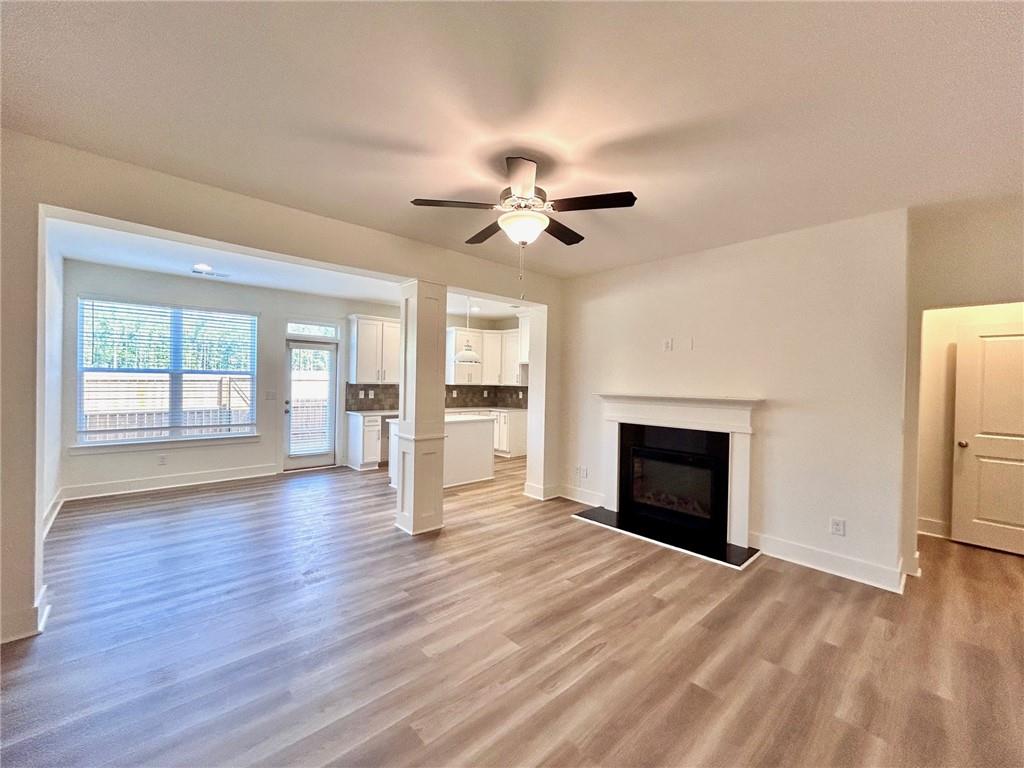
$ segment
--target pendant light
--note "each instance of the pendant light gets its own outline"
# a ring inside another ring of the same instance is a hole
[[[456,354],[454,359],[456,363],[482,364],[482,361],[478,353],[474,351],[467,335],[464,347]],[[470,313],[470,300],[467,294],[466,299],[466,325],[467,331],[470,327],[469,323]]]

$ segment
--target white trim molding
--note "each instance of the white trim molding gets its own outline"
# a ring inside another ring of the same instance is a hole
[[[614,393],[596,393],[602,401],[603,426],[601,445],[602,455],[603,507],[617,512],[618,505],[619,425],[623,423],[728,433],[730,437],[728,523],[727,541],[741,547],[749,547],[751,443],[753,409],[764,400],[754,398]]]
[[[43,584],[38,593],[34,605],[28,609],[2,615],[2,624],[3,634],[0,642],[5,643],[33,636],[43,632],[50,612],[51,606],[47,600],[47,585]]]
[[[528,482],[524,486],[523,495],[537,500],[546,501],[565,495],[561,492],[561,486],[556,485],[544,486]]]
[[[62,501],[120,494],[141,492],[218,482],[276,475],[279,471],[277,464],[259,464],[239,467],[143,477],[125,480],[101,482],[66,486],[62,488],[60,494]]]
[[[951,527],[950,522],[931,518],[918,517],[918,533],[925,535],[942,538],[950,539]]]
[[[903,592],[904,577],[902,559],[894,568],[816,548],[795,542],[751,531],[750,536],[751,546],[758,548],[765,554],[797,564],[900,594]]]
[[[605,506],[605,499],[603,494],[599,492],[571,485],[564,485],[559,487],[559,492],[557,495],[563,498],[590,506],[594,507],[599,506]]]

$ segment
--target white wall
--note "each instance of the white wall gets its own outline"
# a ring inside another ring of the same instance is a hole
[[[902,532],[904,566],[909,573],[917,573],[917,456],[922,312],[927,309],[1005,303],[1024,301],[1024,196],[1015,196],[962,201],[912,210],[909,217],[907,351],[906,421],[904,459],[904,508]]]
[[[132,270],[69,260],[64,265],[64,295],[63,410],[66,414],[61,443],[64,447],[61,475],[62,497],[66,499],[169,486],[272,474],[283,470],[283,395],[287,370],[285,331],[287,321],[316,320],[337,324],[342,334],[339,350],[340,412],[336,462],[343,463],[346,442],[343,385],[348,364],[346,315],[356,313],[398,318],[399,307],[246,286]],[[92,446],[75,449],[77,302],[79,295],[145,303],[170,304],[258,314],[257,383],[257,437],[181,445]],[[167,465],[158,465],[158,455],[166,455]],[[275,400],[265,399],[268,392],[274,393]]]
[[[952,505],[955,399],[956,347],[959,328],[966,325],[1024,322],[1024,302],[974,307],[929,310],[924,312],[922,328],[918,426],[917,477],[918,528],[920,532],[947,537],[950,533]]]
[[[573,373],[563,379],[566,433],[563,481],[569,494],[592,500],[600,493],[600,403],[594,392],[620,392],[762,397],[768,401],[756,412],[751,477],[753,545],[784,557],[892,588],[898,586],[902,419],[906,316],[906,211],[898,210],[603,273],[570,282],[566,295],[565,370]],[[830,516],[847,519],[845,539],[829,535]],[[573,488],[572,466],[588,466],[589,477]],[[663,339],[674,338],[674,352],[663,352]]]
[[[37,345],[39,294],[42,277],[38,256],[40,206],[47,204],[237,245],[354,268],[454,285],[481,295],[516,296],[519,292],[518,272],[511,267],[149,170],[4,129],[1,134],[0,171],[3,185],[0,278],[0,348],[0,387],[3,430],[0,440],[2,527],[2,595],[2,634],[4,641],[28,633],[45,609],[41,563],[41,521],[46,511],[37,502],[37,399]],[[530,300],[546,305],[551,339],[546,349],[548,375],[558,381],[562,281],[530,272]],[[540,464],[540,475],[553,476],[558,468],[559,408],[557,389],[544,399],[544,451],[534,451],[528,458],[528,474]]]

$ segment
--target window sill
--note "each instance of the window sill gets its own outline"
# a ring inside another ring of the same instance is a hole
[[[208,447],[215,444],[228,443],[234,444],[259,442],[261,437],[260,433],[253,433],[190,437],[161,440],[127,441],[113,441],[70,445],[66,450],[68,455],[113,453],[139,451],[152,451],[183,448],[188,447]]]

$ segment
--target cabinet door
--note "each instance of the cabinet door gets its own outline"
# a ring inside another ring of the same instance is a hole
[[[357,322],[356,342],[354,352],[356,362],[355,371],[356,383],[376,383],[380,382],[381,360],[381,341],[382,325],[381,321],[360,319]]]
[[[501,412],[491,412],[491,414],[494,418],[494,425],[493,446],[495,451],[499,450],[500,440],[500,430]]]
[[[381,426],[364,426],[363,437],[363,463],[378,462],[381,460],[380,444],[381,442]]]
[[[502,341],[503,337],[501,333],[484,333],[482,343],[481,384],[495,385],[500,384],[502,357]]]
[[[501,413],[498,422],[498,450],[505,452],[508,452],[509,448],[509,430],[508,413]]]
[[[519,364],[529,364],[529,341],[530,337],[529,330],[530,318],[525,316],[519,318],[519,329],[518,333],[519,343]]]
[[[519,385],[519,334],[517,330],[503,332],[502,341],[502,362],[501,385]]]
[[[481,365],[473,363],[454,363],[454,384],[478,384]]]
[[[400,334],[400,323],[383,322],[382,326],[381,383],[397,384],[399,380]]]

